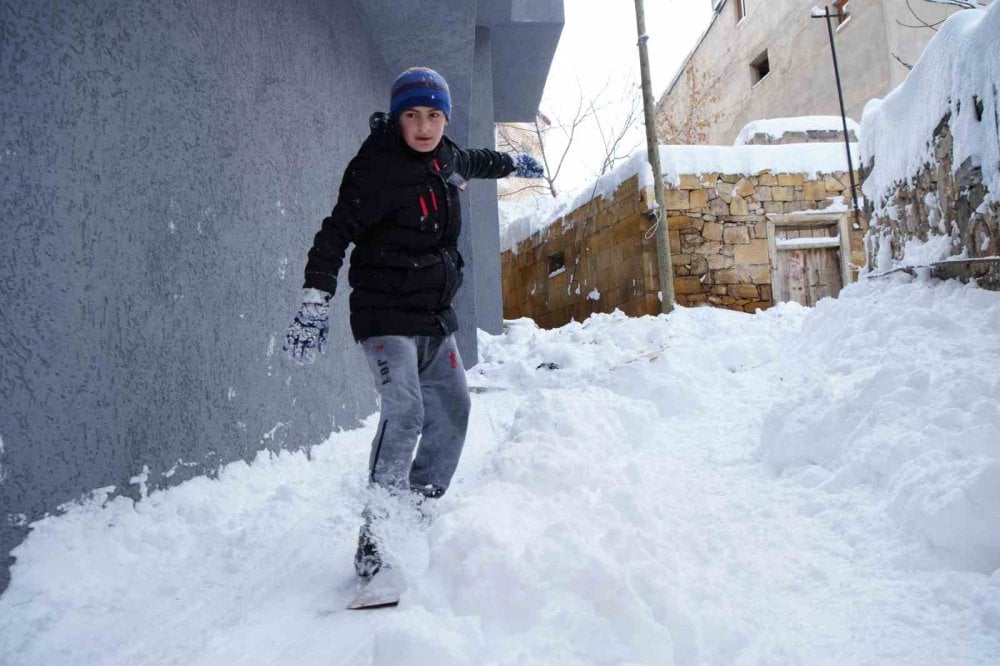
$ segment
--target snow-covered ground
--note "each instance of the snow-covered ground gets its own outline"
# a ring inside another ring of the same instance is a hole
[[[4,666],[82,664],[508,665],[819,664],[1000,664],[1000,295],[967,286],[895,277],[856,285],[810,309],[785,304],[754,316],[713,309],[681,309],[667,317],[634,319],[604,314],[548,333],[521,319],[502,337],[481,336],[481,363],[468,374],[476,389],[469,443],[454,484],[428,528],[397,527],[388,546],[410,583],[398,609],[357,612],[342,610],[354,588],[352,556],[374,418],[361,430],[336,433],[310,453],[286,454],[228,466],[218,480],[196,479],[142,500],[92,501],[39,523],[17,553],[11,588],[0,599],[0,661]]]

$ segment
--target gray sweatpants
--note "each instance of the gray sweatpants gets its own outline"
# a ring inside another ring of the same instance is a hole
[[[393,492],[412,490],[435,498],[447,490],[458,464],[467,430],[470,404],[464,367],[453,335],[443,336],[382,336],[367,338],[361,342],[381,397],[381,417],[370,455],[370,481]]]

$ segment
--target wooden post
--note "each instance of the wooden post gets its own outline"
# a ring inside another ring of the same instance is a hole
[[[661,293],[661,311],[668,314],[672,311],[675,298],[674,294],[672,260],[667,224],[667,219],[659,154],[659,148],[655,125],[654,102],[652,93],[647,46],[648,37],[645,27],[643,0],[635,0],[635,6],[645,122],[646,130],[648,159],[652,169],[654,181],[654,194],[657,207],[655,211],[657,221],[656,230],[656,243]]]

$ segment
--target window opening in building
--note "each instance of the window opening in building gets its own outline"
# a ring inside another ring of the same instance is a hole
[[[737,23],[738,23],[744,19],[746,15],[746,0],[738,0],[735,2]]]
[[[560,252],[548,257],[549,265],[549,273],[551,275],[565,269],[565,259],[564,252]]]
[[[752,82],[754,85],[760,81],[769,74],[770,68],[768,54],[767,50],[764,50],[751,64],[753,78]]]
[[[849,7],[849,0],[835,0],[833,4],[837,14],[838,24],[842,24],[850,18]]]

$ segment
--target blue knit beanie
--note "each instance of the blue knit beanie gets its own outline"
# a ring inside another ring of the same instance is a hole
[[[444,78],[434,70],[423,67],[413,67],[406,70],[397,77],[391,86],[390,118],[397,119],[403,111],[416,106],[425,106],[441,110],[450,121],[451,101],[449,87]]]

